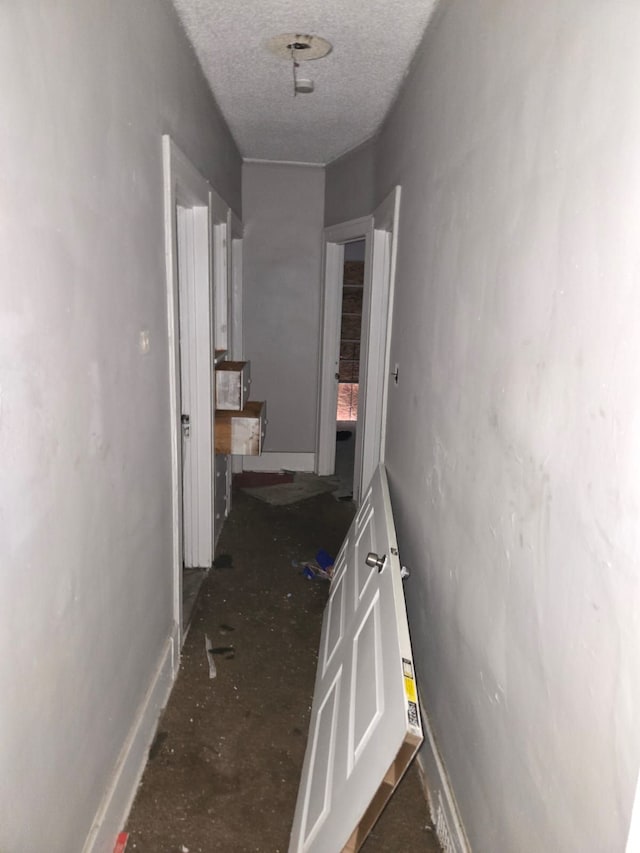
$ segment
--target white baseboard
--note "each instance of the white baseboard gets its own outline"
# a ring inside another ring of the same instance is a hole
[[[148,752],[154,738],[159,717],[169,697],[177,670],[180,649],[178,627],[174,626],[173,632],[167,639],[147,691],[139,707],[120,754],[110,784],[106,790],[83,848],[83,853],[112,853],[118,833],[122,831],[135,797],[140,780],[148,759]]]
[[[266,452],[259,456],[243,456],[243,470],[248,471],[256,471],[275,472],[284,470],[288,471],[307,472],[313,472],[315,468],[315,453],[311,452]]]
[[[445,853],[471,853],[471,849],[465,833],[453,791],[435,740],[432,728],[421,697],[419,697],[425,740],[417,756],[417,761],[431,816],[440,843]]]

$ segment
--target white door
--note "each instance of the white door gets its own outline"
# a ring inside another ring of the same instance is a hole
[[[180,390],[183,516],[183,562],[185,567],[209,568],[212,562],[213,536],[212,524],[213,502],[211,387],[212,383],[210,318],[211,314],[210,294],[208,224],[208,211],[206,207],[185,208],[178,205],[176,210],[178,258]]]
[[[379,465],[338,555],[323,623],[309,735],[289,847],[290,853],[335,853],[358,850],[422,740],[422,733],[400,567],[385,469]]]

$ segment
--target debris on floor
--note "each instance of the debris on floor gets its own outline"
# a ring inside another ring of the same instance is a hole
[[[331,574],[333,574],[334,557],[325,550],[321,549],[317,551],[315,558],[318,563],[323,570]]]
[[[320,542],[329,555],[336,555],[355,509],[325,494],[282,508],[252,499],[239,489],[234,492],[233,509],[221,533],[218,553],[233,554],[234,571],[209,571],[198,597],[191,628],[181,651],[180,672],[158,728],[158,734],[126,827],[129,837],[127,853],[183,853],[181,846],[193,853],[274,853],[287,850],[305,750],[316,670],[318,641],[330,584],[302,582],[291,567],[291,559],[313,557]],[[411,767],[360,853],[393,853],[418,850],[425,853],[440,850],[425,830],[427,808],[415,768]],[[208,680],[208,657],[201,658],[206,635],[210,640],[205,647],[217,661],[216,681]]]
[[[312,580],[316,579],[329,580],[331,579],[329,575],[314,561],[310,561],[302,564],[302,575],[306,578]]]
[[[210,648],[209,652],[214,655],[224,655],[225,659],[229,660],[235,658],[235,649],[233,645],[228,646],[222,646]]]
[[[209,672],[209,679],[215,679],[217,675],[217,671],[213,651],[211,648],[211,642],[209,636],[205,633],[205,649],[208,662]]]
[[[301,574],[306,578],[311,580],[316,579],[326,580],[330,581],[333,577],[334,563],[334,558],[325,550],[321,549],[316,554],[314,559],[302,562],[292,560],[292,566],[302,569]]]
[[[125,853],[129,836],[127,832],[120,832],[117,837],[116,842],[113,853]]]

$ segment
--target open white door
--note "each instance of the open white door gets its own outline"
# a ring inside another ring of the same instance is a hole
[[[214,457],[214,429],[213,360],[216,292],[211,282],[218,283],[226,290],[226,251],[223,232],[229,217],[229,208],[167,134],[162,137],[163,153],[164,201],[169,372],[172,497],[174,618],[181,644],[186,634],[183,610],[183,567],[210,568],[213,559],[215,496]],[[174,675],[177,671],[179,656],[174,655]]]
[[[335,853],[358,850],[423,740],[399,559],[385,469],[379,465],[336,560],[330,594],[324,616],[309,735],[289,847],[290,853]]]
[[[212,504],[213,500],[212,479],[212,384],[210,318],[211,313],[209,271],[209,212],[206,206],[187,208],[178,205],[177,209],[180,358],[180,376],[183,495],[183,561],[185,567],[210,567],[213,557]]]

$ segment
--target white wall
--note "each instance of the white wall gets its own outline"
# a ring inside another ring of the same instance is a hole
[[[638,97],[640,6],[620,0],[544,0],[540,3],[448,0],[440,6],[412,72],[375,146],[376,202],[398,182],[403,189],[391,363],[400,364],[400,385],[390,391],[387,460],[403,561],[413,569],[406,591],[421,686],[473,850],[580,853],[624,850],[640,756],[640,644],[638,639],[640,534],[640,106]]]
[[[315,449],[315,442],[320,318],[323,214],[324,210],[324,170],[320,168],[270,163],[244,163],[242,188],[244,235],[243,246],[243,336],[245,343],[245,356],[251,360],[252,399],[267,401],[268,423],[265,446],[267,452],[312,453]]]
[[[240,159],[169,5],[161,0],[62,2],[11,0],[0,5],[0,75],[2,82],[2,128],[0,132],[0,455],[4,469],[0,483],[0,640],[3,650],[0,689],[0,849],[14,853],[80,850],[172,627],[169,399],[163,224],[161,133],[169,132],[237,210],[240,202]],[[138,350],[139,332],[149,331],[151,348],[146,356]]]
[[[374,177],[375,139],[368,142],[345,154],[327,166],[326,173],[325,200],[325,222],[327,226],[337,224],[371,214],[374,208]]]

